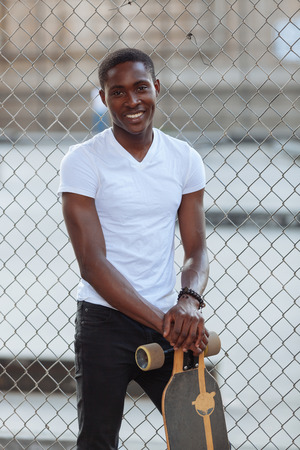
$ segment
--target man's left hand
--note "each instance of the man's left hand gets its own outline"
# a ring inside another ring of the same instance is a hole
[[[195,303],[195,299],[189,296],[183,298],[165,314],[163,326],[163,336],[168,340],[175,350],[182,347],[184,351],[191,350],[193,351],[195,355],[199,355],[207,346],[209,334],[204,325],[204,319],[199,309],[196,309]]]

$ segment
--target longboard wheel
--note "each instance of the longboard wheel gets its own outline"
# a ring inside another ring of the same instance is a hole
[[[146,371],[156,369],[162,367],[164,363],[165,359],[165,355],[164,351],[160,345],[156,343],[150,343],[152,344],[143,345],[137,348],[135,355],[136,362],[141,370]]]
[[[208,344],[205,350],[204,351],[204,356],[207,357],[215,355],[219,353],[221,348],[221,342],[220,338],[216,332],[212,331],[210,332],[209,333]]]
[[[135,354],[136,363],[141,370],[146,371],[157,369],[163,366],[165,359],[165,353],[174,350],[172,349],[164,351],[160,345],[156,343],[152,343],[138,347]],[[221,346],[221,342],[219,337],[216,332],[210,332],[207,346],[204,352],[205,357],[216,355],[220,350]]]

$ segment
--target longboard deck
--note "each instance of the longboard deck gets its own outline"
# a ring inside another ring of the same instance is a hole
[[[162,401],[162,410],[167,441],[168,450],[226,450],[230,449],[227,432],[223,406],[219,387],[216,380],[205,368],[204,357],[214,355],[220,351],[221,343],[218,335],[214,332],[210,332],[208,345],[204,353],[199,356],[198,368],[195,368],[194,357],[190,358],[190,353],[185,355],[181,349],[174,351],[173,373],[164,391]],[[156,343],[139,346],[136,352],[136,362],[140,369],[146,371],[159,368],[164,364],[165,353],[170,351],[165,351]]]
[[[228,440],[222,400],[219,387],[216,381],[205,367],[201,376],[202,392],[200,392],[199,381],[199,374],[198,369],[192,369],[178,373],[174,373],[165,389],[163,399],[163,414],[168,447],[169,450],[226,450],[230,448]]]

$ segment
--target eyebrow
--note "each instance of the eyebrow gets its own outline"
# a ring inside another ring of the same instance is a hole
[[[144,83],[151,84],[149,80],[147,79],[142,79],[138,81],[133,84],[133,86],[136,86],[142,83]],[[111,89],[108,90],[121,89],[125,87],[126,86],[122,85],[115,85],[109,88]]]

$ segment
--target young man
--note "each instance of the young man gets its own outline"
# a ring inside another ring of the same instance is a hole
[[[72,147],[62,161],[60,189],[66,225],[78,262],[82,279],[79,284],[75,342],[79,429],[77,450],[117,449],[126,388],[131,379],[137,381],[161,411],[161,394],[172,372],[172,360],[170,356],[163,368],[150,372],[143,372],[136,366],[134,354],[137,347],[148,342],[159,342],[164,348],[173,347],[193,350],[196,355],[205,349],[208,335],[200,309],[201,295],[205,288],[208,276],[208,261],[205,237],[203,199],[205,180],[202,160],[198,154],[185,143],[167,136],[153,127],[153,120],[160,83],[155,77],[152,60],[143,52],[133,49],[123,49],[107,55],[99,67],[100,95],[111,116],[112,127],[98,134],[86,142]],[[189,293],[181,292],[178,299],[175,291],[174,248],[175,221],[177,216],[184,250],[182,274],[182,286],[190,289]]]

